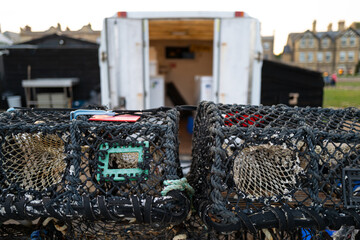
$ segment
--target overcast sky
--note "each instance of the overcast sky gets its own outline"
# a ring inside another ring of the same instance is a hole
[[[106,0],[99,1],[91,0],[63,0],[59,1],[47,0],[0,0],[0,22],[2,31],[20,32],[20,27],[27,25],[31,26],[33,31],[42,31],[46,30],[51,26],[56,26],[59,22],[63,28],[68,27],[72,30],[77,30],[90,22],[94,30],[102,30],[102,22],[105,17],[109,17],[120,11],[243,11],[260,20],[263,37],[275,34],[275,54],[281,53],[286,41],[287,37],[290,32],[301,32],[312,28],[312,21],[317,19],[317,31],[326,31],[329,22],[333,24],[333,30],[337,30],[337,25],[339,20],[345,20],[345,25],[348,26],[355,21],[360,21],[360,0],[303,0],[299,1],[283,0],[180,0]]]

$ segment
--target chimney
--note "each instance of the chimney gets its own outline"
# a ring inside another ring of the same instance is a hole
[[[327,31],[332,31],[332,24],[331,22],[328,26]]]
[[[342,20],[338,22],[338,31],[344,31],[345,29],[345,22],[346,21]]]
[[[314,20],[312,24],[312,32],[316,33],[316,20]]]
[[[31,32],[31,27],[27,25],[25,27],[21,29],[21,32]]]

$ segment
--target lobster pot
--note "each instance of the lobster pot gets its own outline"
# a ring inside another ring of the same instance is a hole
[[[186,217],[190,209],[186,191],[180,187],[182,183],[186,185],[186,179],[182,175],[178,153],[178,112],[174,109],[166,111],[160,110],[139,113],[133,112],[129,116],[138,119],[133,122],[119,121],[103,121],[90,116],[79,116],[73,123],[76,129],[76,149],[73,153],[73,158],[79,160],[75,164],[73,173],[74,183],[77,190],[79,207],[74,206],[73,210],[82,218],[77,222],[73,221],[71,227],[74,231],[74,237],[83,238],[97,235],[101,238],[109,234],[127,234],[127,237],[138,235],[145,236],[146,231],[159,235],[163,231],[167,231],[167,227],[181,223]],[[116,118],[129,117],[125,112],[117,112]]]
[[[18,230],[31,231],[31,228],[19,227],[17,220],[25,220],[29,223],[36,218],[43,216],[47,216],[51,213],[45,208],[45,203],[60,204],[66,196],[68,183],[65,177],[69,168],[70,123],[69,118],[70,111],[66,110],[60,111],[54,111],[22,109],[9,112],[0,113],[0,218],[2,225],[0,231],[0,236],[12,238],[21,235]]]
[[[157,227],[143,226],[139,224],[133,224],[135,223],[124,225],[123,223],[112,220],[113,221],[98,221],[80,220],[76,220],[71,223],[72,232],[67,234],[67,239],[131,239],[129,238],[138,239],[173,239],[177,234],[181,230],[177,227],[171,226],[165,227],[165,229],[161,229]]]
[[[258,236],[269,236],[281,233],[298,233],[300,228],[320,231],[327,229],[339,229],[342,225],[359,227],[360,175],[360,111],[354,108],[338,110],[317,108],[293,108],[282,105],[274,106],[255,106],[215,104],[211,102],[202,102],[198,108],[194,126],[193,149],[193,160],[188,178],[189,182],[195,189],[194,205],[199,209],[200,217],[210,229],[225,233],[245,231]],[[280,235],[281,240],[286,235]]]

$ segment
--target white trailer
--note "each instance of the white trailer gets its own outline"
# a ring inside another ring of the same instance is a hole
[[[150,89],[151,77],[163,77],[165,85],[170,82],[174,84],[186,103],[192,105],[197,104],[199,95],[195,78],[199,76],[211,76],[212,80],[211,89],[211,100],[217,103],[260,104],[262,52],[259,21],[243,12],[118,12],[115,16],[107,18],[104,21],[99,52],[99,59],[101,75],[101,100],[102,104],[111,108],[144,109],[152,107]],[[163,94],[165,99],[163,102],[167,105],[171,105],[171,97]]]

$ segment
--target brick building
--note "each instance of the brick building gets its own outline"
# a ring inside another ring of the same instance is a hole
[[[347,74],[354,74],[360,58],[360,29],[357,29],[359,24],[353,23],[350,27],[345,28],[345,21],[339,21],[337,30],[333,32],[332,24],[329,24],[327,31],[318,32],[316,28],[316,21],[313,22],[312,30],[308,30],[302,33],[290,33],[282,55],[282,61],[301,67],[322,72],[333,73],[335,72]]]

